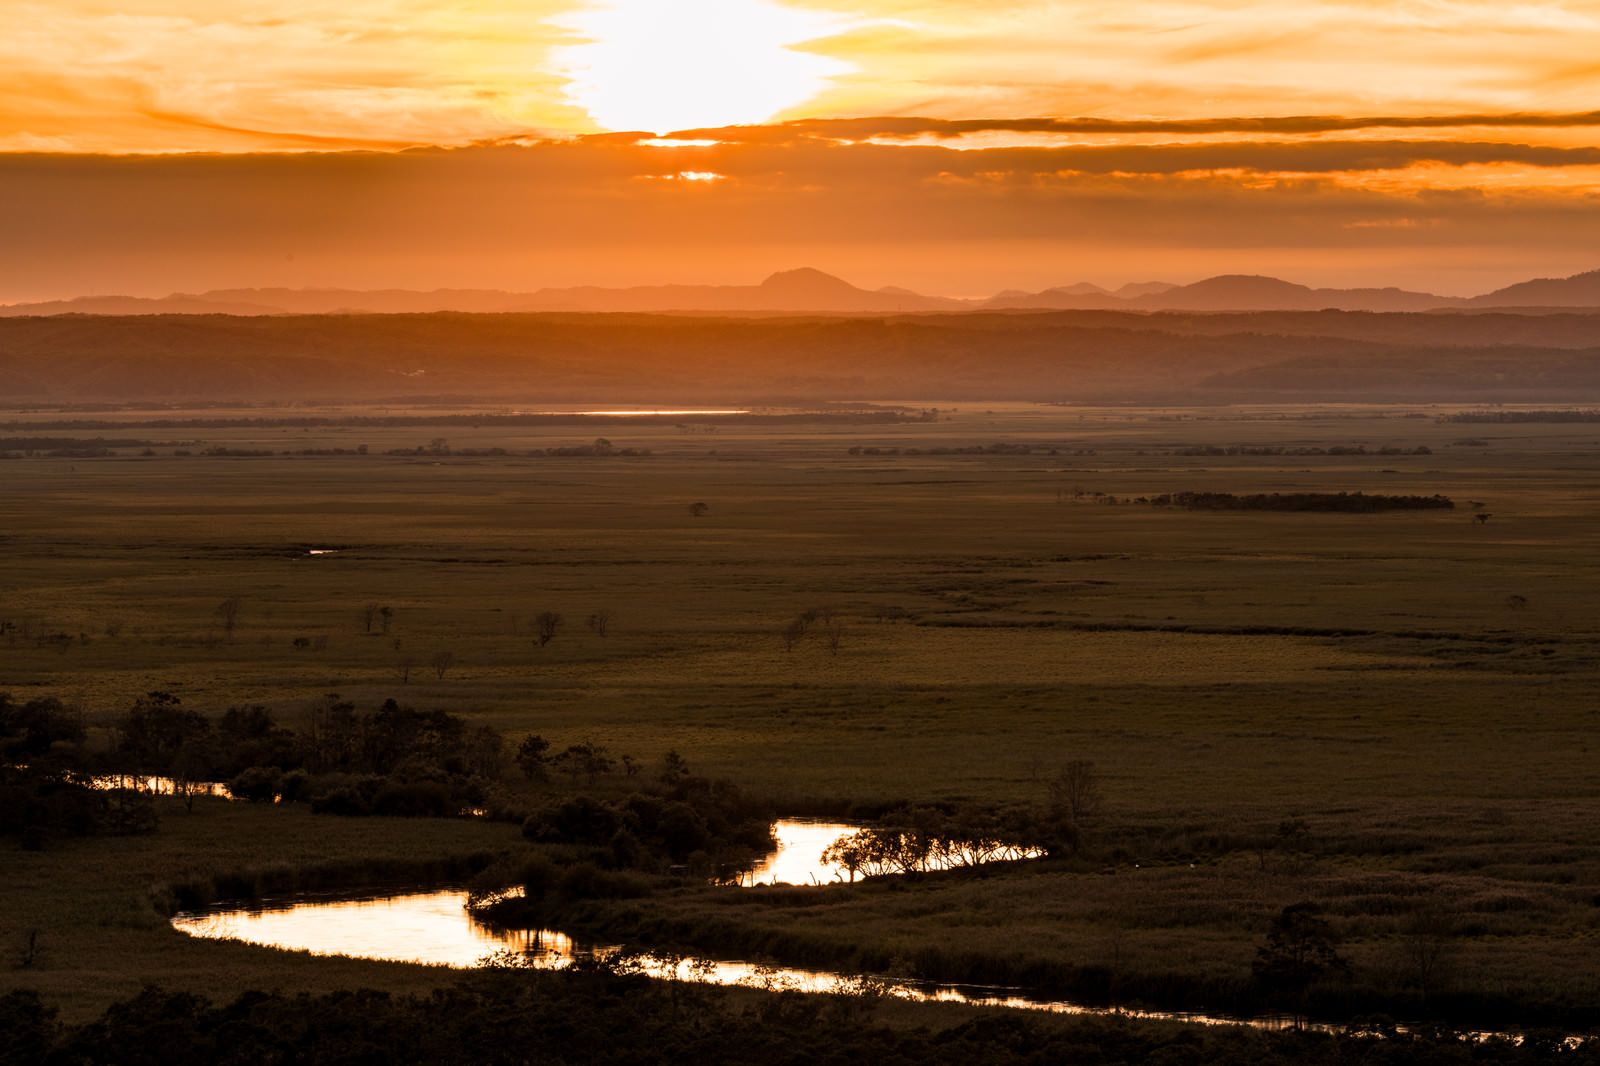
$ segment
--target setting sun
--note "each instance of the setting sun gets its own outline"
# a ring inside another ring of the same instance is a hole
[[[791,47],[830,33],[829,20],[761,0],[684,0],[667,6],[652,0],[620,0],[573,16],[563,21],[585,38],[585,42],[559,50],[558,61],[572,80],[565,94],[602,126],[615,130],[640,130],[662,133],[691,127],[759,123],[810,99],[827,87],[828,79],[851,69],[845,62],[801,51]]]

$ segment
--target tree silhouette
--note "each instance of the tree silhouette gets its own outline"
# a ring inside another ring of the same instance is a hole
[[[1330,972],[1343,972],[1349,967],[1336,951],[1339,938],[1328,922],[1321,916],[1319,906],[1311,901],[1286,906],[1273,921],[1265,944],[1259,947],[1252,969],[1255,978],[1270,998],[1291,1008],[1297,1024],[1303,1022],[1305,993],[1312,982]]]
[[[215,609],[215,613],[221,623],[225,634],[231,640],[242,604],[241,598],[234,596],[230,596],[219,603]]]
[[[559,631],[563,623],[563,618],[561,614],[551,611],[545,611],[538,614],[534,620],[540,648],[547,645]]]
[[[517,764],[527,778],[536,781],[544,781],[547,777],[547,759],[546,754],[551,744],[540,735],[529,735],[521,742],[516,755]]]

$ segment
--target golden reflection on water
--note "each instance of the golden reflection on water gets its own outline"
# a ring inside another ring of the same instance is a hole
[[[153,795],[170,796],[179,793],[180,784],[170,777],[124,774],[94,776],[88,780],[91,788],[104,791],[126,789]],[[232,799],[232,794],[225,783],[210,781],[184,781],[181,785],[181,791],[198,796],[208,796]]]
[[[233,939],[266,946],[324,954],[469,967],[502,949],[527,954],[536,960],[570,958],[573,948],[569,938],[553,931],[491,929],[469,919],[464,890],[450,890],[354,900],[297,901],[294,905],[177,916],[173,926],[197,937]]]
[[[839,838],[855,832],[859,827],[845,824],[801,821],[780,821],[774,824],[774,835],[778,845],[777,851],[760,862],[739,880],[740,884],[749,885],[782,883],[797,884],[825,883],[848,879],[842,867],[821,862],[822,852]]]
[[[177,915],[171,924],[195,937],[236,940],[271,947],[330,955],[467,967],[521,955],[520,965],[557,969],[584,953],[614,958],[617,947],[578,948],[568,936],[552,930],[494,930],[476,923],[467,912],[465,890],[449,890],[352,900],[298,900],[287,906]],[[1186,1014],[1087,1007],[1063,1001],[1025,999],[1014,990],[930,985],[922,982],[855,978],[840,974],[751,963],[642,955],[626,962],[653,977],[806,992],[868,993],[922,1001],[939,1001],[1074,1014],[1119,1014],[1130,1017],[1175,1019],[1206,1024],[1239,1024],[1238,1020]],[[1290,1021],[1274,1017],[1245,1023],[1262,1028],[1283,1028]]]

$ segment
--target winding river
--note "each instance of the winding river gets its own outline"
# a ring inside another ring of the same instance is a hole
[[[557,930],[507,930],[478,923],[467,908],[467,892],[460,888],[357,897],[297,896],[252,906],[226,906],[175,915],[171,922],[176,929],[197,937],[235,940],[288,950],[464,968],[500,964],[559,969],[582,957],[616,957],[619,946],[579,943]],[[951,1002],[1076,1014],[1115,1013],[1130,1017],[1172,1019],[1209,1024],[1241,1024],[1239,1019],[1089,1007],[1069,1001],[1032,998],[1015,989],[869,978],[824,971],[771,966],[750,962],[643,956],[633,956],[628,962],[657,977],[810,992],[874,992],[913,1000]],[[839,879],[843,871],[820,862],[821,852],[838,837],[856,830],[855,825],[783,820],[773,827],[779,849],[741,879],[740,884],[823,883]],[[1291,1020],[1272,1018],[1247,1022],[1263,1028],[1284,1028]]]

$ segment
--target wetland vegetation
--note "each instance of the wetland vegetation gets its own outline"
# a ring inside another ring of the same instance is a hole
[[[1247,1015],[1277,1010],[1337,1023],[1378,1016],[1440,1026],[1581,1032],[1600,1024],[1600,786],[1589,747],[1600,727],[1600,624],[1595,623],[1600,440],[1582,418],[1476,418],[1466,441],[1454,406],[1081,407],[924,401],[878,405],[893,418],[795,412],[517,422],[454,409],[448,426],[376,418],[370,409],[96,411],[92,430],[59,410],[16,413],[4,432],[26,447],[5,463],[0,662],[7,699],[0,762],[64,774],[117,770],[254,780],[256,804],[199,796],[143,797],[154,823],[56,822],[30,834],[8,799],[0,852],[0,993],[55,1048],[95,1038],[85,1025],[150,982],[163,986],[106,1018],[175,1017],[200,1041],[228,1018],[271,1029],[288,1009],[350,1015],[349,988],[382,989],[369,1017],[434,1018],[438,1004],[568,1003],[651,1034],[687,992],[634,989],[627,974],[454,976],[430,967],[300,955],[181,936],[166,921],[178,905],[311,889],[468,882],[484,893],[520,886],[529,922],[662,951],[1016,987],[1114,1005]],[[980,1027],[1020,1059],[1061,1039],[1193,1044],[1191,1060],[1226,1061],[1211,1045],[1245,1041],[1259,1060],[1342,1061],[1357,1050],[1334,1037],[1177,1035],[1125,1023],[1016,1022],[863,999],[812,1004],[732,989],[679,1031],[739,1044],[744,1024],[833,1010],[843,1040],[910,1048],[925,1025],[957,1048]],[[896,841],[987,840],[1041,849],[1043,858],[826,885],[714,887],[703,876],[776,815],[845,817]],[[1168,499],[1421,501],[1394,507],[1154,506]],[[279,989],[245,1007],[219,1005],[253,989]],[[43,788],[12,767],[6,789]]]

